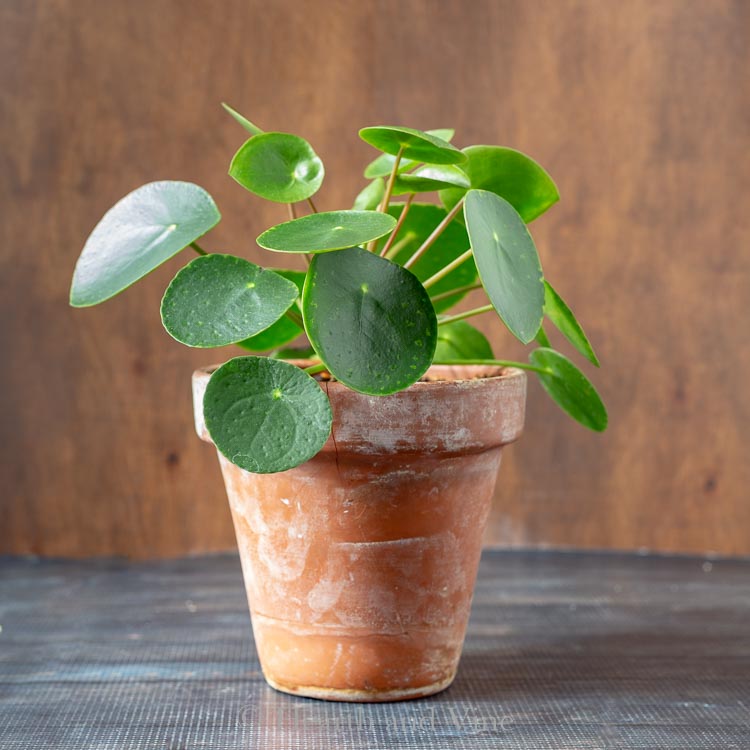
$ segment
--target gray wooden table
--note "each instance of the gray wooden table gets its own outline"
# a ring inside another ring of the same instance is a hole
[[[483,558],[468,637],[457,681],[446,693],[420,701],[374,705],[333,704],[273,692],[263,681],[253,647],[238,559],[225,556],[143,564],[116,561],[63,563],[0,558],[0,748],[128,748],[208,748],[319,749],[378,748],[485,748],[534,749],[631,748],[750,749],[750,562],[618,555],[486,552]]]

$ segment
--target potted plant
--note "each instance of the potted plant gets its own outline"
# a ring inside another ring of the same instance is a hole
[[[198,434],[218,449],[238,541],[257,648],[267,682],[285,692],[335,700],[380,701],[426,696],[447,687],[456,675],[485,528],[502,447],[519,436],[523,425],[527,370],[534,373],[555,402],[586,428],[605,430],[607,413],[590,381],[567,357],[551,348],[542,324],[546,317],[585,358],[598,365],[593,349],[570,309],[546,279],[527,225],[559,199],[555,183],[536,162],[516,150],[495,146],[453,147],[451,130],[422,131],[401,127],[367,127],[359,136],[382,153],[364,170],[369,182],[349,210],[318,212],[312,200],[324,179],[324,165],[308,142],[290,133],[265,132],[227,106],[227,110],[251,134],[232,159],[229,174],[252,194],[288,206],[289,219],[260,234],[257,245],[276,254],[273,271],[232,255],[207,252],[197,241],[221,219],[213,199],[197,184],[157,181],[133,191],[108,211],[89,237],[75,269],[70,300],[74,307],[92,306],[111,298],[185,248],[199,254],[179,270],[164,294],[160,314],[168,334],[187,346],[206,348],[237,344],[248,353],[193,375]],[[522,343],[536,343],[526,363],[497,360],[487,339],[466,319],[493,311]],[[450,309],[473,289],[484,289],[488,304],[452,315]],[[284,253],[301,254],[308,261],[305,272],[284,269]],[[440,205],[415,201],[416,194],[439,191]],[[306,334],[308,350],[284,348]]]

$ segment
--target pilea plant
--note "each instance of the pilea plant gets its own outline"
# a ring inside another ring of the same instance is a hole
[[[421,379],[431,364],[477,364],[519,367],[534,372],[551,398],[574,419],[597,432],[606,428],[608,413],[590,381],[567,357],[551,348],[543,327],[545,316],[588,361],[599,366],[591,344],[568,306],[543,275],[539,255],[526,225],[559,200],[557,188],[545,170],[529,157],[511,148],[480,145],[459,149],[452,145],[453,131],[380,126],[361,129],[359,137],[382,153],[363,172],[370,181],[356,198],[352,209],[318,212],[312,200],[324,180],[324,164],[307,141],[293,134],[263,131],[233,109],[223,105],[250,135],[233,157],[228,173],[252,194],[288,206],[289,219],[261,233],[257,245],[277,254],[303,254],[308,271],[266,269],[237,256],[208,252],[196,242],[219,222],[221,216],[210,194],[195,184],[173,181],[153,182],[133,191],[108,211],[88,238],[75,270],[69,302],[76,307],[92,306],[113,297],[187,247],[199,254],[177,273],[162,298],[161,317],[168,334],[187,346],[205,348],[236,344],[253,354],[233,358],[213,373],[204,398],[205,423],[217,447],[231,462],[253,473],[286,471],[312,457],[321,449],[331,432],[332,416],[327,397],[313,376],[324,371],[351,389],[374,396],[392,395]],[[527,363],[496,359],[485,336],[465,320],[493,310],[521,343],[536,343]],[[305,333],[312,347],[305,354],[314,364],[304,369],[282,359],[286,346]],[[447,311],[474,289],[484,289],[488,304],[450,315]],[[415,201],[417,194],[438,191],[441,205]],[[305,205],[310,213],[297,217],[297,204]]]

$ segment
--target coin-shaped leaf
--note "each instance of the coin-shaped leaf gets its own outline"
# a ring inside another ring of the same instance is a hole
[[[380,155],[367,166],[364,172],[364,176],[369,179],[373,179],[377,177],[386,177],[391,174],[396,157],[390,154],[385,153]],[[436,129],[424,131],[428,134],[435,136],[445,141],[450,142],[456,132],[452,129]],[[421,162],[402,158],[399,164],[398,173],[408,171]]]
[[[446,212],[442,207],[431,204],[413,202],[392,246],[398,249],[391,259],[402,266],[408,260],[446,216]],[[447,265],[469,248],[469,240],[464,226],[454,219],[434,243],[410,269],[421,281],[425,281]],[[470,258],[430,288],[430,294],[434,296],[458,288],[473,284],[477,279],[477,270],[473,260]],[[462,299],[465,293],[460,293],[443,299],[435,303],[436,312],[445,311]],[[398,204],[392,204],[387,211],[397,219],[404,207]],[[383,245],[381,240],[377,246]]]
[[[195,259],[177,273],[167,289],[162,301],[161,314],[164,327],[175,339],[189,346],[203,348],[223,346],[241,341],[269,327],[281,317],[297,298],[298,290],[295,284],[281,276],[235,256],[218,254],[209,254]]]
[[[247,131],[254,135],[259,135],[265,132],[226,103],[222,102],[222,107]]]
[[[555,184],[547,172],[535,161],[521,152],[508,148],[496,146],[472,146],[462,149],[469,160],[461,166],[469,177],[472,188],[490,191],[503,198],[510,203],[527,223],[532,221],[560,199],[559,193]],[[459,188],[449,188],[440,192],[440,198],[448,211],[463,197],[466,191]]]
[[[401,151],[403,158],[434,164],[457,164],[466,161],[466,155],[447,141],[426,132],[409,128],[389,126],[376,126],[361,129],[358,134],[366,142],[378,149],[392,155],[396,155]]]
[[[437,320],[429,297],[416,277],[409,271],[377,255],[356,247],[333,253],[316,255],[310,265],[303,295],[303,313],[308,337],[332,375],[353,390],[372,395],[383,395],[402,390],[418,380],[430,366],[436,346]]]
[[[244,340],[237,342],[239,346],[249,351],[262,352],[276,349],[289,343],[302,334],[302,328],[285,314],[268,328],[253,336]],[[277,274],[295,283],[301,296],[304,284],[306,273],[301,271],[272,269]]]
[[[545,314],[549,319],[575,348],[595,366],[599,367],[599,361],[583,329],[565,302],[547,281],[545,281]]]
[[[204,417],[207,428],[218,450],[231,462],[248,471],[256,473],[273,473],[288,470],[304,462],[320,451],[330,434],[332,415],[328,399],[318,383],[301,369],[284,361],[263,357],[245,356],[230,360],[213,373],[206,389],[204,400]]]
[[[545,296],[541,265],[535,245],[522,218],[510,203],[491,192],[472,189],[467,195],[464,212],[468,234],[481,281],[494,307],[510,331],[525,344],[534,339],[542,322]]]
[[[462,169],[454,165],[427,165],[407,174],[399,175],[395,181],[393,191],[394,195],[435,191],[451,186],[458,186],[464,189],[468,189],[470,185],[468,177]]]
[[[353,210],[376,210],[381,202],[385,192],[385,183],[383,178],[378,177],[370,182],[357,196],[354,202]]]
[[[456,321],[438,326],[438,337],[436,350],[433,358],[435,362],[447,361],[485,359],[492,360],[494,356],[491,346],[484,334],[470,324],[464,321]]]
[[[321,186],[324,176],[323,163],[307,141],[296,135],[274,132],[267,132],[252,137],[237,151],[230,165],[229,174],[240,184],[248,190],[261,197],[275,202],[288,203],[302,201],[312,196]]]
[[[310,214],[275,226],[267,230],[257,238],[257,244],[266,249],[280,252],[301,253],[312,253],[327,252],[356,246],[384,236],[394,228],[396,221],[389,215],[374,211],[365,211],[343,210]]]
[[[70,294],[70,304],[75,307],[91,306],[109,299],[146,275],[215,226],[222,218],[211,196],[202,188],[191,183],[170,181],[161,181],[145,185],[130,193],[113,206],[99,222],[89,237],[76,266]]]
[[[606,429],[608,421],[606,408],[594,387],[582,372],[569,360],[561,354],[549,348],[538,348],[531,352],[530,361],[535,366],[543,368],[549,372],[537,374],[545,390],[556,403],[570,416],[585,426],[595,431],[602,431]]]

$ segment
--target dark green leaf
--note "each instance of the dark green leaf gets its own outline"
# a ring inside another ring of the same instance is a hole
[[[253,135],[261,135],[264,131],[259,128],[253,123],[246,118],[227,104],[222,101],[222,106],[244,129]]]
[[[239,346],[249,351],[256,352],[264,352],[284,346],[298,337],[302,332],[302,328],[285,315],[268,328],[254,336],[238,342]],[[306,276],[305,272],[300,271],[271,269],[277,274],[295,283],[301,296]]]
[[[466,156],[447,141],[425,132],[409,128],[386,126],[377,126],[360,129],[359,135],[365,142],[386,153],[396,156],[402,149],[402,157],[433,164],[457,164],[466,161]]]
[[[332,416],[328,399],[318,383],[301,369],[284,361],[264,357],[246,356],[230,360],[213,373],[206,390],[204,400],[204,417],[207,428],[218,450],[231,462],[248,471],[256,473],[273,473],[288,470],[306,461],[319,452],[330,435]]]
[[[557,293],[549,283],[545,281],[545,313],[549,319],[575,348],[585,357],[596,366],[599,367],[599,362],[585,333],[572,312],[564,301]]]
[[[437,321],[429,296],[412,272],[361,248],[351,248],[339,252],[316,255],[311,262],[303,295],[303,312],[306,330],[312,344],[332,375],[354,390],[373,395],[383,395],[402,390],[418,380],[429,367],[435,350]]]
[[[369,183],[358,195],[355,200],[353,207],[354,210],[360,210],[364,211],[377,209],[385,193],[385,181],[381,178],[376,178]]]
[[[569,360],[561,354],[549,348],[539,348],[531,352],[530,361],[533,365],[544,368],[550,372],[546,373],[537,373],[543,387],[553,400],[570,416],[585,426],[595,431],[602,431],[606,429],[608,421],[607,411],[598,393],[583,373]]]
[[[297,285],[281,276],[240,258],[229,255],[209,254],[195,259],[177,273],[167,289],[162,301],[161,314],[164,327],[175,339],[189,346],[203,348],[223,346],[241,341],[266,329],[283,316],[298,296]]]
[[[436,350],[433,360],[437,362],[454,360],[493,360],[494,356],[491,346],[485,336],[477,329],[465,321],[457,321],[438,326],[438,338]]]
[[[403,265],[414,253],[446,216],[446,212],[442,207],[431,204],[413,202],[392,246],[398,250],[392,257],[393,262]],[[425,281],[469,248],[469,238],[463,225],[453,220],[435,242],[410,269],[421,281]],[[469,259],[430,288],[430,294],[435,295],[472,284],[477,281],[477,270],[473,260]],[[434,304],[437,312],[442,312],[450,308],[464,297],[466,293],[460,293],[446,298]],[[399,204],[392,204],[387,211],[397,219],[404,207]],[[382,240],[377,246],[382,246]]]
[[[380,155],[368,165],[364,172],[364,176],[369,179],[373,179],[377,177],[386,177],[391,174],[395,160],[395,156],[385,153]],[[445,141],[450,142],[454,135],[455,131],[451,129],[437,129],[424,131],[430,135],[435,136]],[[421,162],[402,158],[399,165],[398,174],[408,171]]]
[[[149,273],[215,226],[220,220],[220,214],[211,196],[199,186],[184,182],[162,181],[144,185],[124,197],[107,212],[89,236],[75,269],[70,295],[70,304],[75,307],[91,306],[109,299]]]
[[[324,175],[323,164],[308,142],[297,136],[285,133],[267,132],[250,138],[236,153],[231,163],[229,173],[236,181],[248,190],[261,197],[275,202],[288,203],[302,201],[312,196],[321,186]]]
[[[393,194],[398,195],[408,193],[418,193],[439,190],[451,185],[455,185],[468,189],[469,185],[469,179],[462,169],[454,165],[427,165],[411,173],[398,176],[394,183]]]
[[[557,187],[545,170],[536,162],[524,154],[513,149],[496,146],[470,146],[463,150],[469,159],[462,167],[469,177],[472,188],[485,190],[495,193],[510,203],[528,224],[560,199]],[[448,211],[462,198],[466,191],[462,189],[450,188],[440,192],[440,198]]]
[[[542,322],[544,303],[544,290],[541,265],[536,248],[525,224],[515,209],[508,202],[491,192],[472,189],[467,195],[464,210],[467,229],[476,263],[482,283],[494,307],[511,332],[524,343],[528,343],[534,339]]]
[[[326,252],[356,246],[384,236],[394,228],[396,221],[389,215],[373,211],[332,211],[312,214],[282,223],[267,230],[257,238],[257,244],[266,249],[280,252],[301,253],[311,253]]]

